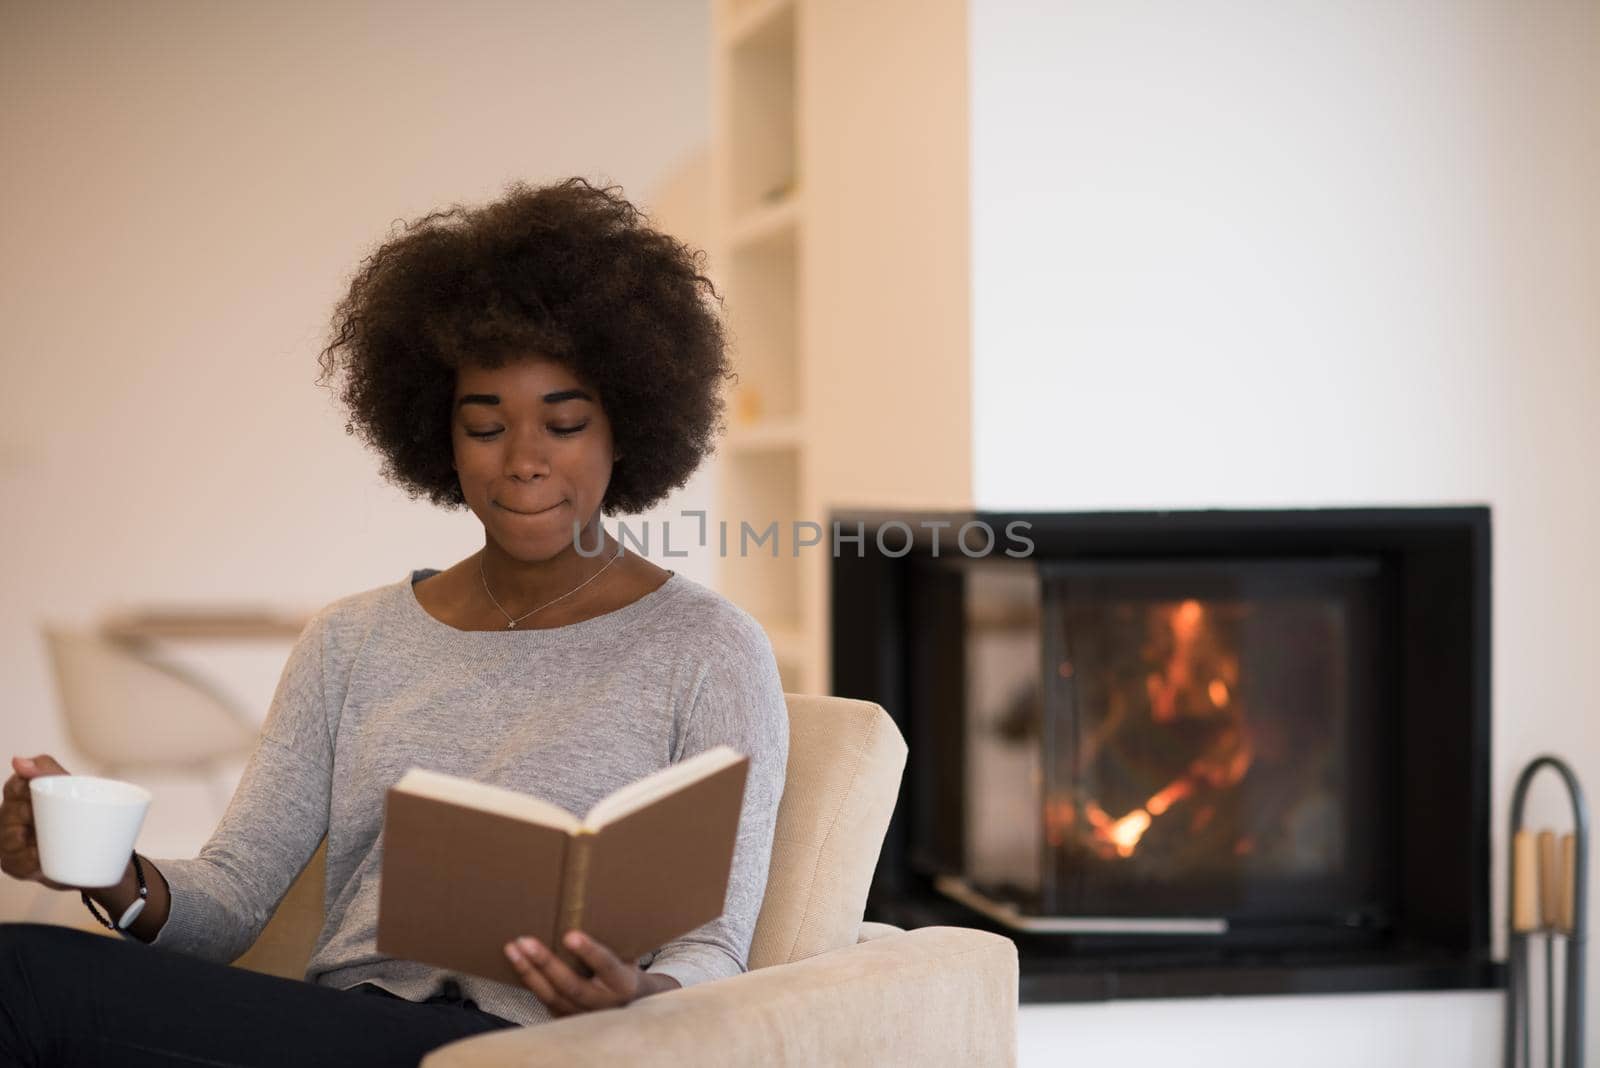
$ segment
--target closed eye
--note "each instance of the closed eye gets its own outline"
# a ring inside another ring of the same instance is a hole
[[[586,422],[571,426],[551,426],[548,430],[559,436],[571,436],[583,430],[590,424]],[[501,429],[486,431],[466,431],[467,436],[481,440],[490,439],[501,433]]]

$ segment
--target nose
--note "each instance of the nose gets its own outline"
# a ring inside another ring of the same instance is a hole
[[[543,436],[536,431],[519,433],[512,438],[506,461],[506,476],[514,480],[531,481],[548,476],[550,472],[549,456]]]

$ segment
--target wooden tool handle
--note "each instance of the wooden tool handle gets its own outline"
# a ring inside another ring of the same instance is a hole
[[[1561,837],[1561,867],[1559,885],[1558,905],[1554,925],[1559,930],[1569,935],[1573,933],[1575,922],[1575,897],[1576,841],[1575,834],[1569,833]]]
[[[1551,830],[1539,831],[1537,838],[1537,850],[1538,854],[1541,925],[1548,930],[1557,926],[1560,909],[1561,888],[1556,836]]]
[[[1527,933],[1539,929],[1537,885],[1538,877],[1534,837],[1531,831],[1519,830],[1514,833],[1512,841],[1513,886],[1512,903],[1512,930],[1518,933]]]

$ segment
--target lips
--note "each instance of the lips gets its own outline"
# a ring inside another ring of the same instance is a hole
[[[496,506],[513,514],[528,516],[540,515],[557,509],[566,502],[559,501],[554,504],[541,506],[533,504],[517,507],[501,502],[495,501]]]

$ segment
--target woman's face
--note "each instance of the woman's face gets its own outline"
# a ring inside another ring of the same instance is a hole
[[[456,470],[467,504],[484,525],[487,537],[515,560],[547,560],[572,544],[574,525],[585,527],[597,517],[610,480],[614,458],[612,430],[598,396],[561,364],[538,357],[511,362],[500,368],[465,367],[458,369],[452,411],[452,439]]]

